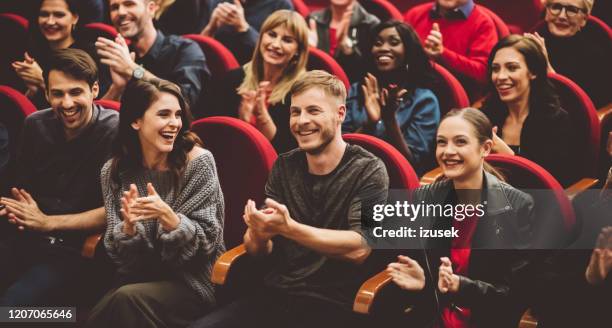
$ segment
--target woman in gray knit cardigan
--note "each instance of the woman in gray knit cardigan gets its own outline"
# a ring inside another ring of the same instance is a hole
[[[107,218],[107,228],[104,238],[104,244],[108,254],[118,268],[115,288],[106,294],[90,313],[88,327],[180,327],[201,316],[214,305],[213,287],[210,278],[212,267],[218,256],[224,252],[223,231],[224,202],[212,154],[200,147],[201,142],[197,136],[189,131],[190,114],[178,86],[170,82],[156,80],[133,80],[129,82],[123,95],[120,116],[119,133],[113,152],[113,158],[106,163],[100,173]]]

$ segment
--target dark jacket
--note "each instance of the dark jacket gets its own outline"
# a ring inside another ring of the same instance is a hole
[[[531,196],[514,188],[491,174],[485,172],[484,185],[482,199],[486,201],[484,217],[480,217],[470,245],[472,250],[470,257],[467,276],[460,276],[460,290],[454,294],[442,294],[437,291],[437,279],[441,256],[449,256],[452,238],[431,238],[426,242],[428,259],[431,274],[426,276],[434,280],[430,285],[438,300],[437,309],[464,307],[471,309],[471,322],[478,327],[516,327],[525,308],[525,295],[530,279],[531,262],[526,249],[530,246],[532,235],[533,201]],[[415,191],[413,203],[417,204],[423,201],[427,204],[456,204],[456,194],[451,181],[446,180],[419,188]],[[453,218],[443,217],[430,217],[434,229],[450,229]]]
[[[380,22],[377,17],[369,13],[357,2],[355,2],[351,19],[348,35],[353,44],[354,50],[353,54],[346,56],[337,47],[335,52],[334,57],[342,67],[348,76],[351,83],[355,82],[361,79],[365,72],[361,60],[363,51],[370,51],[366,48],[369,41],[371,29]],[[313,18],[317,26],[318,42],[317,48],[329,53],[330,43],[329,27],[331,22],[331,8],[327,8],[313,13],[306,20]]]

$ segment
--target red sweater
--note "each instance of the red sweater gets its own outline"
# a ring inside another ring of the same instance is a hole
[[[491,18],[475,6],[467,19],[432,18],[431,14],[433,2],[415,6],[405,14],[404,20],[412,25],[423,41],[430,33],[434,22],[438,23],[443,37],[444,50],[438,62],[462,79],[466,78],[482,86],[487,82],[487,62],[491,50],[498,41],[497,31]]]

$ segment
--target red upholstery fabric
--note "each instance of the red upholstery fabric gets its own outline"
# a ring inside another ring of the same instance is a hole
[[[304,0],[304,2],[306,5],[310,10],[312,12],[319,10],[325,7],[329,6],[329,0]]]
[[[516,188],[523,189],[541,189],[552,190],[562,215],[566,230],[570,232],[574,230],[576,226],[576,217],[572,206],[562,187],[559,183],[552,175],[539,165],[529,160],[519,156],[515,156],[496,154],[491,154],[485,159],[488,163],[497,168],[504,174],[509,184]]]
[[[487,8],[483,6],[478,5],[482,11],[486,13],[493,21],[496,27],[497,32],[498,34],[498,38],[501,39],[509,35],[510,33],[509,27],[506,24],[496,13]]]
[[[433,0],[388,0],[392,3],[398,8],[400,12],[405,14],[408,10],[417,5],[427,2],[431,2]]]
[[[582,163],[581,172],[583,177],[595,177],[599,155],[600,143],[600,126],[596,110],[591,100],[588,96],[579,86],[569,79],[559,74],[549,74],[549,77],[555,86],[560,98],[562,107],[569,113],[572,123],[577,134],[577,149],[579,153],[575,154],[578,158],[582,158],[581,165]]]
[[[211,151],[214,156],[225,201],[225,217],[224,236],[225,244],[228,249],[241,244],[246,227],[242,217],[247,199],[251,199],[262,205],[264,198],[264,187],[273,164],[276,159],[277,155],[271,144],[259,131],[249,124],[237,119],[229,117],[210,117],[195,121],[192,125],[192,131],[202,139],[205,148]]]
[[[207,63],[212,75],[215,79],[221,76],[231,70],[239,67],[239,64],[233,55],[225,46],[215,39],[195,34],[189,34],[182,37],[195,41],[201,48],[206,58]]]
[[[542,8],[540,0],[476,0],[477,3],[490,9],[498,15],[507,23],[512,33],[521,33],[525,31],[529,31],[537,22],[540,18]]]
[[[83,34],[85,39],[94,42],[98,37],[102,37],[114,40],[118,34],[118,33],[114,27],[107,24],[101,23],[90,23],[83,26]]]
[[[326,71],[334,75],[340,79],[344,83],[346,87],[348,92],[350,85],[348,78],[341,66],[337,63],[333,57],[323,51],[313,47],[309,47],[309,54],[307,68],[309,70],[317,70],[317,69]]]
[[[97,104],[107,109],[111,109],[117,111],[119,111],[121,106],[120,102],[115,101],[111,100],[103,99],[93,101]]]
[[[2,49],[0,52],[0,84],[7,85],[21,90],[25,90],[25,86],[22,81],[16,73],[11,65],[12,61],[24,61],[24,53],[27,49],[28,37],[28,21],[24,18],[18,15],[9,13],[2,13],[0,16],[0,30],[2,34]]]
[[[297,12],[305,18],[309,15],[310,11],[309,7],[307,6],[303,0],[292,0],[292,3],[296,12]]]
[[[401,21],[403,20],[403,16],[401,13],[393,4],[386,0],[359,0],[359,3],[363,6],[365,10],[377,17],[382,21],[393,19]]]
[[[346,142],[358,145],[380,158],[385,164],[390,181],[390,189],[400,189],[413,190],[419,187],[419,179],[410,164],[402,154],[394,147],[386,142],[373,136],[354,133],[356,134],[344,134],[343,138]]]
[[[433,63],[434,71],[438,77],[438,82],[433,90],[438,99],[440,106],[441,116],[443,116],[452,109],[457,108],[464,108],[470,106],[469,99],[465,90],[461,84],[450,72],[440,65]]]
[[[610,40],[612,40],[612,28],[611,28],[602,20],[594,16],[589,16],[588,19],[589,22],[595,25],[597,25],[601,27],[601,29],[605,30],[609,36]]]

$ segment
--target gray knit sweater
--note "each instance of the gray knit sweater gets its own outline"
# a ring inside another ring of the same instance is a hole
[[[215,304],[214,291],[210,278],[213,264],[225,250],[223,239],[224,202],[213,157],[209,151],[205,150],[204,154],[194,158],[188,163],[177,190],[171,186],[171,173],[144,169],[134,174],[120,174],[120,189],[114,189],[110,174],[111,160],[106,163],[101,171],[101,183],[107,217],[107,227],[104,238],[104,244],[110,257],[117,265],[119,276],[148,277],[152,271],[167,272],[184,282],[203,298],[205,303]],[[146,185],[148,181],[152,183],[160,197],[170,206],[180,219],[177,229],[166,233],[155,219],[135,223],[136,233],[133,237],[123,233],[123,223],[120,213],[120,201],[123,191],[128,190],[131,183],[136,184],[140,196],[147,196]]]

